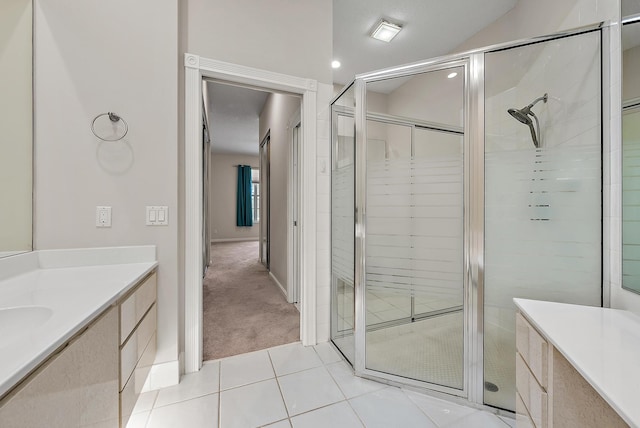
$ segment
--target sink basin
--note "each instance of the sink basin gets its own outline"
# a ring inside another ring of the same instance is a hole
[[[30,332],[46,323],[48,319],[52,316],[53,312],[50,308],[42,306],[19,306],[21,307],[0,308],[0,347],[4,347],[21,338],[28,337]]]

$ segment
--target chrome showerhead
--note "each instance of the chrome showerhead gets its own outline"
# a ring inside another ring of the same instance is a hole
[[[535,114],[531,111],[531,108],[540,101],[547,102],[548,98],[548,94],[545,93],[543,96],[536,99],[531,103],[521,109],[513,109],[515,108],[508,109],[508,113],[517,120],[523,124],[527,125],[529,127],[534,145],[536,148],[540,148],[540,144],[538,136],[540,135],[539,123],[537,118]],[[536,123],[537,133],[535,128],[534,130],[533,122],[529,116],[533,117]]]
[[[526,114],[523,110],[511,108],[512,109],[507,109],[509,114],[520,122],[527,125],[531,124],[532,122],[527,113]]]

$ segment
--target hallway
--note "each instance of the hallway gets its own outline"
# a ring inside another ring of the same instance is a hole
[[[259,261],[259,251],[258,240],[244,242],[228,242],[212,244],[212,263],[208,270],[203,282],[203,360],[207,361],[264,349],[298,341],[300,325],[300,314],[293,304],[288,303],[283,293],[269,276],[269,272]]]
[[[128,428],[171,428],[178,427],[201,428],[241,428],[266,426],[276,428],[374,427],[467,428],[507,428],[515,426],[514,420],[411,391],[356,377],[350,367],[328,342],[312,347],[302,347],[300,342],[247,354],[205,363],[199,373],[186,374],[179,385],[142,394],[128,424]]]

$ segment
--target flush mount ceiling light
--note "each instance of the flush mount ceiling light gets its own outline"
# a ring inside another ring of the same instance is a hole
[[[457,76],[457,72],[452,72],[448,74],[447,77],[448,78],[450,79],[455,77]]]
[[[377,25],[370,35],[373,38],[382,41],[389,42],[401,31],[402,27],[384,20],[381,20]]]
[[[341,62],[337,60],[333,60],[331,64],[332,68],[335,69],[339,68],[341,66]]]

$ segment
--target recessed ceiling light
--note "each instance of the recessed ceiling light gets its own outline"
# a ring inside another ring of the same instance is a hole
[[[402,27],[384,20],[381,20],[372,32],[371,37],[380,41],[389,42],[401,31]]]
[[[336,69],[340,67],[341,66],[341,62],[337,60],[333,60],[331,64],[332,68]]]
[[[457,76],[457,72],[452,72],[446,76],[450,79],[453,78]]]

